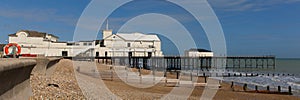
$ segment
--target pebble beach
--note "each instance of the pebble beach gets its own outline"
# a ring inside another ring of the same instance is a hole
[[[33,91],[33,96],[29,100],[57,99],[60,100],[86,100],[88,99],[84,94],[77,83],[76,78],[74,71],[73,65],[71,60],[62,60],[54,66],[55,69],[53,73],[49,75],[41,74],[32,74],[30,80]],[[164,82],[161,82],[152,87],[148,88],[139,88],[131,86],[125,83],[120,79],[116,77],[112,80],[103,80],[107,88],[119,98],[117,99],[130,100],[146,100],[161,99],[164,95],[169,93],[174,87],[165,86]],[[247,93],[242,91],[242,87],[235,86],[235,92],[230,88],[230,84],[225,83],[221,83],[221,87],[218,91],[213,99],[216,100],[299,100],[300,98],[293,96],[289,95],[269,94],[251,93]],[[197,100],[201,97],[204,87],[195,87],[188,99],[191,100]],[[111,67],[106,65],[100,64],[96,64],[98,68],[99,73],[102,73]],[[199,80],[204,80],[200,78]]]

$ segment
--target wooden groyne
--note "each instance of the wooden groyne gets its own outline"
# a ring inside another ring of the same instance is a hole
[[[282,86],[272,87],[268,86],[264,87],[260,86],[260,87],[256,85],[251,85],[255,88],[253,89],[249,89],[249,84],[245,83],[238,83],[243,85],[243,90],[244,92],[253,93],[258,93],[273,94],[278,94],[289,95],[293,95],[292,91],[292,87],[290,86],[286,87],[287,89],[288,90],[284,91],[281,89],[283,88]],[[237,83],[231,82],[231,88],[233,91],[237,91],[235,89],[235,84]]]

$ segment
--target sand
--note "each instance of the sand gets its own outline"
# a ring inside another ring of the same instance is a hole
[[[56,66],[55,72],[51,76],[39,75],[32,75],[30,81],[31,79],[31,83],[33,90],[33,95],[30,99],[34,100],[38,99],[68,99],[66,100],[75,99],[86,99],[79,87],[76,80],[72,63],[72,61],[68,60],[61,60]],[[148,88],[139,88],[131,86],[125,83],[121,79],[120,80],[114,72],[113,80],[110,79],[110,77],[103,77],[103,80],[109,90],[122,99],[129,100],[141,100],[139,99],[148,100],[159,99],[169,92],[176,87],[171,87],[165,86],[164,80],[152,87]],[[300,100],[300,98],[293,96],[289,95],[267,94],[253,93],[249,93],[243,92],[241,87],[235,86],[235,92],[230,88],[230,84],[222,83],[220,88],[213,99],[216,100]],[[200,98],[205,87],[195,87],[188,99],[195,100]],[[98,70],[100,73],[109,72],[110,66],[105,65],[101,64],[97,64]],[[177,75],[173,73],[170,73],[166,76],[173,78]],[[150,71],[142,70],[142,75],[149,74]],[[204,80],[203,78],[199,78],[199,82],[203,82]],[[181,87],[184,88],[191,88],[189,87]],[[137,69],[132,71],[138,71]]]

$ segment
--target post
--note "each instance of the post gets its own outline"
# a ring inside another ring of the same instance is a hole
[[[111,73],[111,81],[113,81],[113,67],[111,65],[110,69]]]
[[[191,81],[193,81],[192,74],[192,73],[191,71],[190,76]]]
[[[232,80],[231,84],[231,88],[234,92],[234,82]]]
[[[17,58],[16,55],[17,57],[16,52],[16,48],[18,47],[13,47],[13,58]],[[49,45],[48,48],[49,50]]]
[[[112,59],[111,57],[111,65],[113,65],[114,61],[113,57]]]
[[[106,56],[105,61],[106,59],[105,64],[108,64],[108,58]]]
[[[141,67],[138,66],[139,76],[141,76]]]
[[[258,87],[259,86],[255,85],[255,91],[258,91]]]
[[[288,90],[290,95],[292,95],[292,90],[290,85],[288,88]]]
[[[80,72],[80,67],[77,67],[76,71],[77,69],[77,72]]]
[[[179,79],[179,71],[175,71],[177,72],[177,74],[176,78]]]
[[[244,84],[243,89],[245,92],[247,89],[247,84]]]

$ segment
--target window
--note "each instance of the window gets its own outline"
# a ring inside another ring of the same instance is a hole
[[[27,34],[25,33],[20,33],[20,37],[27,37]]]
[[[70,46],[75,45],[75,43],[67,43],[67,46]],[[78,44],[76,44],[76,45],[77,45]]]
[[[87,46],[87,43],[82,44],[85,46]]]
[[[127,47],[130,47],[132,45],[129,43],[127,43]]]
[[[104,41],[103,39],[100,43],[100,47],[105,47],[104,42]]]
[[[155,46],[153,45],[149,45],[149,48],[155,48]]]
[[[77,43],[74,45],[78,46],[81,44]]]
[[[93,44],[91,43],[87,44],[90,46]]]

